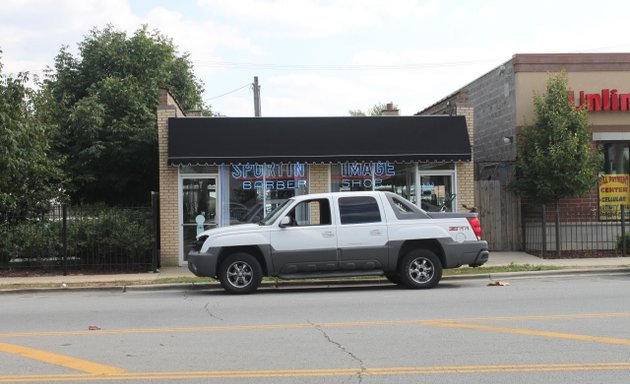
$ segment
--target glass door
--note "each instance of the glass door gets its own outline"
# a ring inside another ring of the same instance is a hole
[[[181,181],[181,228],[183,261],[187,261],[187,255],[193,245],[196,235],[208,229],[216,227],[219,222],[218,197],[217,176],[208,176],[204,177],[196,175],[194,176],[182,176]]]
[[[454,178],[452,174],[427,174],[419,173],[419,189],[420,193],[419,200],[423,210],[433,212],[438,212],[442,210],[447,212],[451,212],[455,211],[455,189],[453,180]]]

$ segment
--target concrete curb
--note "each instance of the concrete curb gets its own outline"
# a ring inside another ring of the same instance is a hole
[[[200,290],[223,291],[218,283],[191,283],[126,285],[118,281],[115,286],[102,283],[98,286],[70,287],[14,288],[0,289],[0,294],[24,293],[61,292],[80,292],[99,291],[108,292],[179,290],[185,290],[196,291]],[[563,277],[586,275],[611,275],[630,274],[630,268],[624,267],[622,268],[598,268],[586,269],[582,268],[539,271],[492,273],[446,276],[442,277],[442,282],[465,280],[486,280],[490,281],[497,280],[524,279]],[[365,279],[347,280],[304,281],[292,280],[262,283],[260,289],[267,290],[289,288],[322,288],[380,286],[395,286],[387,280]]]
[[[581,268],[563,269],[543,271],[510,272],[481,274],[467,275],[447,276],[443,278],[443,280],[454,279],[486,279],[490,280],[505,279],[527,278],[550,277],[569,276],[592,275],[623,274],[630,274],[630,268],[626,267],[622,267],[620,268],[595,268],[589,269]]]

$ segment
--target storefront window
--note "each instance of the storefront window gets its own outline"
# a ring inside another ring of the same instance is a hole
[[[395,164],[394,169],[395,173],[391,177],[382,179],[379,185],[375,187],[375,190],[392,192],[409,200],[416,204],[415,183],[415,179],[416,173],[415,164]]]
[[[603,170],[605,174],[626,174],[630,173],[630,163],[629,159],[630,155],[629,144],[625,142],[620,143],[610,143],[604,144],[604,153],[605,161]]]
[[[599,200],[599,219],[603,221],[615,220],[621,220],[621,210],[622,206],[628,207],[628,203],[630,200],[630,165],[629,158],[630,156],[629,143],[626,142],[604,143],[604,158],[603,171],[599,176],[598,188]]]
[[[290,164],[277,163],[273,164],[234,164],[229,167],[229,184],[228,191],[229,199],[224,199],[224,205],[228,204],[228,216],[230,225],[256,222],[262,219],[265,215],[287,199],[296,195],[306,194],[308,190],[308,169],[307,165],[299,163]]]
[[[369,191],[374,190],[394,192],[406,198],[415,202],[414,190],[415,186],[415,164],[396,164],[392,162],[348,162],[344,163],[335,164],[331,166],[331,187],[332,191]]]

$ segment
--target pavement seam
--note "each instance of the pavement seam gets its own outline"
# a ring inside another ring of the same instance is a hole
[[[95,282],[95,284],[105,284],[101,286],[61,287],[25,287],[3,288],[0,284],[0,294],[23,293],[61,292],[98,291],[124,292],[135,291],[153,291],[177,289],[196,290],[221,290],[220,284],[216,282],[202,283],[180,283],[127,285],[129,282],[120,282],[116,285],[109,285],[103,282]],[[441,282],[463,280],[482,280],[540,278],[562,277],[586,275],[603,275],[626,274],[630,273],[630,268],[624,267],[622,268],[565,269],[544,271],[510,272],[444,276]],[[314,287],[324,288],[329,287],[358,286],[395,286],[386,280],[356,280],[305,281],[296,280],[278,281],[268,281],[261,284],[261,289],[281,289],[285,288]]]

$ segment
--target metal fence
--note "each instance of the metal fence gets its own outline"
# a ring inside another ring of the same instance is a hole
[[[522,214],[523,248],[527,253],[537,255],[543,258],[611,257],[618,256],[626,256],[630,250],[630,235],[629,231],[630,219],[628,212],[624,212],[615,220],[601,221],[597,210],[591,211],[574,211],[564,212],[560,211],[557,215],[555,210],[548,211],[543,209],[530,211]]]
[[[78,272],[131,272],[157,270],[159,262],[157,215],[157,193],[151,207],[129,208],[117,208],[97,206],[85,207],[60,205],[37,217],[22,217],[0,212],[0,270],[10,273],[17,273],[31,271],[61,273]]]

